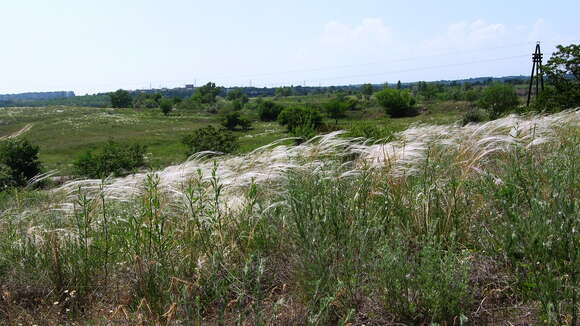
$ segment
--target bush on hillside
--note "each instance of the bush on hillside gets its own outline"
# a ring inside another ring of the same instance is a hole
[[[129,92],[125,90],[121,89],[109,94],[111,100],[111,104],[113,108],[126,108],[131,107],[132,102],[132,98]]]
[[[490,118],[495,119],[504,114],[514,109],[518,106],[519,102],[515,89],[512,85],[501,83],[494,83],[483,91],[482,97],[479,101],[479,105],[483,108],[489,111]]]
[[[405,90],[391,89],[388,88],[376,93],[375,96],[380,105],[384,108],[386,113],[393,117],[404,117],[416,115],[417,113],[416,109],[414,108],[415,100],[408,91]]]
[[[279,115],[284,108],[281,104],[276,103],[272,101],[264,101],[260,100],[257,104],[258,114],[261,121],[276,121]]]
[[[283,110],[278,117],[278,122],[282,125],[286,126],[289,132],[293,132],[296,128],[301,127],[308,127],[314,130],[318,129],[322,124],[322,116],[319,111],[315,108],[307,106],[293,106]]]
[[[238,148],[237,137],[229,131],[221,129],[218,129],[210,125],[206,127],[195,130],[192,134],[183,137],[182,142],[184,144],[188,147],[187,154],[188,156],[202,151],[212,151],[224,153],[230,153],[234,151]]]
[[[32,144],[25,139],[9,139],[4,141],[0,142],[0,186],[6,187],[9,186],[25,186],[27,182],[41,172],[42,166],[38,158],[39,147]]]
[[[486,112],[478,108],[474,107],[471,107],[463,116],[462,121],[462,125],[465,125],[469,123],[476,123],[483,122],[488,120],[488,116]]]
[[[75,171],[78,175],[91,178],[104,178],[111,175],[115,176],[119,176],[130,173],[141,167],[145,167],[145,155],[146,147],[138,144],[121,144],[113,141],[109,141],[99,149],[87,151],[79,156],[74,162]]]

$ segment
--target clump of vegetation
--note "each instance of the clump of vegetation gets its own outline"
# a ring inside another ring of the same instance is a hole
[[[479,102],[479,106],[489,111],[490,118],[495,119],[502,115],[515,109],[519,105],[519,100],[514,87],[511,85],[503,83],[494,83],[485,89]]]
[[[127,108],[131,107],[132,103],[132,98],[129,92],[125,90],[121,89],[109,94],[111,102],[112,107],[115,108]]]
[[[225,128],[232,131],[236,129],[236,127],[240,126],[242,130],[249,130],[251,127],[251,120],[246,117],[242,117],[238,111],[234,111],[232,112],[228,112],[223,115],[221,123]]]
[[[238,147],[237,137],[230,132],[225,130],[216,128],[210,125],[206,127],[195,130],[192,134],[183,137],[182,142],[184,144],[188,147],[187,154],[188,156],[203,151],[211,151],[225,153],[230,153],[236,150]]]
[[[147,109],[156,108],[160,107],[160,104],[163,97],[160,93],[139,93],[133,101],[133,107],[136,108],[143,108]]]
[[[322,125],[322,116],[319,111],[315,108],[310,106],[293,106],[283,110],[279,115],[277,121],[282,125],[287,127],[288,132],[293,132],[297,128],[306,126],[311,128],[316,129]]]
[[[138,144],[122,144],[111,140],[101,147],[95,150],[91,150],[87,151],[78,157],[73,163],[76,173],[81,176],[92,178],[105,178],[111,175],[116,176],[121,176],[136,171],[136,169],[144,167],[146,165],[145,161],[146,147]]]
[[[374,140],[378,140],[385,139],[393,135],[393,129],[389,128],[370,122],[357,121],[352,123],[351,123],[347,130],[346,136],[356,138],[362,138]]]
[[[393,117],[404,117],[418,114],[415,108],[415,100],[412,95],[406,90],[391,89],[387,88],[383,90],[376,93],[375,96],[380,105],[384,108],[386,113]]]
[[[345,117],[345,112],[347,111],[348,107],[348,103],[341,98],[335,98],[330,101],[324,105],[324,109],[328,115],[331,119],[335,119],[335,124],[338,124],[338,119]]]
[[[32,144],[27,139],[7,139],[0,142],[0,191],[5,188],[13,186],[24,186],[33,178],[40,173],[42,169],[42,165],[38,157],[39,147]]]
[[[535,100],[534,105],[539,111],[557,112],[563,109],[574,108],[580,106],[580,45],[576,44],[572,44],[568,46],[563,46],[559,45],[545,66],[544,70],[547,77],[548,86]]]
[[[469,123],[476,123],[483,122],[488,120],[488,116],[487,112],[486,112],[481,109],[477,107],[470,107],[467,111],[463,116],[462,120],[462,124],[465,125]]]
[[[275,121],[278,119],[278,115],[281,113],[284,108],[282,105],[272,101],[259,99],[256,104],[258,112],[258,115],[261,121]]]
[[[169,98],[162,98],[160,101],[159,105],[161,112],[165,115],[169,115],[173,109],[173,106],[175,102],[171,99]]]

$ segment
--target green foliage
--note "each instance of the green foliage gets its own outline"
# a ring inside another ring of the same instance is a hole
[[[96,150],[91,150],[87,151],[78,157],[73,163],[76,173],[81,176],[92,178],[104,178],[111,175],[118,176],[133,172],[137,169],[145,166],[145,159],[146,147],[138,144],[121,144],[114,141],[108,141],[106,144]]]
[[[42,169],[42,165],[38,158],[39,147],[31,144],[27,139],[9,139],[0,142],[0,190],[9,186],[25,186],[27,182],[40,173]]]
[[[134,99],[133,103],[133,107],[136,108],[156,108],[160,107],[160,103],[163,96],[159,93],[141,93]]]
[[[232,112],[230,112],[225,114],[222,118],[222,122],[221,123],[226,129],[230,130],[234,130],[239,123],[240,125],[240,113],[236,111]]]
[[[261,121],[276,121],[279,115],[284,108],[282,105],[272,101],[266,100],[267,101],[261,100],[257,102],[258,115]]]
[[[483,122],[488,120],[488,114],[480,109],[476,107],[471,107],[464,115],[462,119],[462,124],[465,125],[469,123],[476,123]]]
[[[132,102],[132,98],[129,92],[125,90],[121,89],[109,94],[111,101],[111,103],[112,107],[117,108],[126,108],[131,107]]]
[[[172,99],[168,98],[162,98],[159,105],[160,109],[164,115],[168,115],[172,110],[173,108],[174,102]]]
[[[215,104],[217,95],[222,91],[221,87],[217,87],[215,83],[209,82],[203,86],[197,88],[192,96],[193,99],[198,102],[204,104]]]
[[[241,91],[241,90],[236,88],[236,89],[229,91],[226,98],[231,101],[235,101],[237,100],[242,106],[246,104],[249,100],[246,94]]]
[[[324,109],[330,118],[335,119],[336,124],[338,124],[338,119],[344,117],[349,105],[343,98],[335,98],[328,102],[324,105]]]
[[[380,140],[392,136],[393,132],[391,129],[371,122],[366,121],[357,121],[352,123],[348,128],[347,136],[355,138],[362,138],[376,140]]]
[[[544,68],[549,83],[554,88],[548,88],[538,96],[534,104],[539,110],[553,112],[569,108],[574,108],[580,106],[580,45],[576,44],[572,44],[568,46],[557,45],[557,50],[548,61]]]
[[[203,151],[212,151],[224,153],[230,153],[236,150],[238,147],[237,137],[232,133],[222,129],[218,129],[210,125],[206,127],[195,130],[192,134],[185,136],[181,141],[188,147],[187,156]]]
[[[480,107],[489,111],[489,114],[492,119],[496,119],[501,115],[506,113],[516,108],[519,103],[518,97],[513,86],[508,84],[500,83],[495,83],[484,89],[483,94],[479,102]]]
[[[380,105],[384,108],[386,113],[393,117],[400,117],[411,116],[416,114],[416,110],[414,109],[415,101],[409,92],[405,90],[385,89],[381,91],[376,93],[375,95]]]
[[[367,100],[370,98],[374,91],[374,88],[372,84],[368,83],[361,85],[361,93]]]
[[[285,87],[276,88],[275,92],[275,96],[280,97],[285,97],[290,96],[294,94],[294,88],[285,86]]]
[[[289,132],[293,132],[297,127],[307,127],[316,130],[321,126],[322,122],[322,117],[319,111],[313,107],[307,106],[291,106],[291,107],[284,109],[279,115],[277,120],[281,125],[286,126]]]

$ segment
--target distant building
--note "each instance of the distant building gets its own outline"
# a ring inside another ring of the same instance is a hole
[[[194,85],[192,84],[186,84],[185,87],[187,89],[194,89]]]

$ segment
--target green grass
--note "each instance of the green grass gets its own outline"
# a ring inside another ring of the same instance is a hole
[[[85,151],[100,146],[110,139],[120,142],[134,142],[147,146],[149,168],[156,169],[179,163],[186,159],[186,148],[181,142],[181,138],[193,130],[210,124],[219,125],[219,115],[193,112],[175,112],[169,116],[164,116],[158,109],[124,109],[69,107],[37,107],[33,108],[0,108],[0,136],[8,135],[29,124],[34,124],[25,137],[34,144],[40,146],[40,159],[48,170],[59,170],[59,174],[66,175],[72,172],[72,161]],[[448,102],[444,103],[430,103],[423,105],[426,109],[417,117],[394,119],[388,118],[379,107],[371,107],[361,111],[352,111],[336,126],[334,120],[325,120],[330,129],[349,129],[352,123],[360,121],[379,126],[393,133],[404,129],[412,123],[444,124],[460,120],[467,104],[460,102]],[[235,131],[240,143],[239,153],[247,152],[281,138],[289,137],[285,129],[274,122],[265,123],[257,121],[255,112],[247,112],[254,120],[253,129],[247,132]],[[317,96],[295,97],[277,99],[282,103],[322,103],[330,99],[324,95]]]
[[[228,159],[216,159],[213,170],[193,174],[174,191],[165,191],[158,176],[150,175],[138,187],[142,190],[128,201],[113,200],[97,189],[79,189],[72,194],[29,190],[6,191],[0,199],[0,319],[22,324],[82,322],[105,323],[114,320],[128,323],[167,324],[178,321],[193,324],[226,325],[300,325],[423,324],[456,325],[501,323],[551,325],[574,325],[578,318],[579,226],[578,213],[579,133],[576,115],[567,123],[552,126],[550,142],[530,147],[512,146],[480,156],[484,148],[470,141],[462,130],[456,147],[436,140],[427,143],[424,155],[407,174],[397,175],[390,164],[373,167],[353,155],[343,155],[343,146],[298,158],[299,164],[274,181],[240,186],[241,191],[232,193],[226,181],[233,179],[227,175],[220,175],[218,167]],[[70,211],[57,210],[62,203],[74,203]]]

